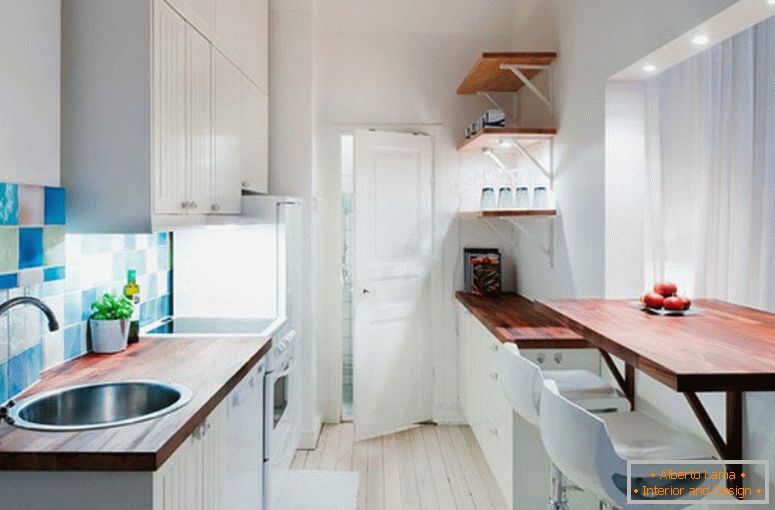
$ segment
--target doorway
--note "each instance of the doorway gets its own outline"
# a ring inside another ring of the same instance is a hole
[[[354,137],[351,133],[340,137],[341,171],[342,251],[341,258],[342,276],[342,404],[341,419],[348,422],[353,420],[353,364],[352,311],[352,265],[353,243],[353,202],[354,180],[353,163]]]

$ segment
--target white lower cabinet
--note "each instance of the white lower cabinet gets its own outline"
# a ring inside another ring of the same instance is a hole
[[[532,510],[545,507],[550,488],[549,476],[550,462],[541,442],[539,430],[514,413],[501,388],[498,357],[502,344],[484,325],[459,304],[459,314],[460,395],[463,411],[509,508],[516,510]],[[568,349],[524,350],[520,353],[548,370],[582,368],[599,374],[600,365],[598,352],[591,349]],[[598,508],[596,500],[587,494],[572,491],[569,495],[574,509],[591,510]]]

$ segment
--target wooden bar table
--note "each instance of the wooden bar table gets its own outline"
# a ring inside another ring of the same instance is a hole
[[[634,369],[639,370],[684,395],[722,459],[734,460],[743,459],[743,410],[742,393],[748,391],[775,391],[775,314],[715,300],[696,300],[693,305],[694,314],[683,316],[662,316],[643,311],[638,301],[585,299],[581,300],[552,300],[535,302],[537,311],[583,336],[589,343],[598,348],[615,378],[632,402],[635,396]],[[726,437],[722,436],[697,396],[697,392],[726,392]],[[742,487],[741,466],[727,466],[737,474],[730,487]],[[625,362],[625,374],[620,373],[610,355],[618,357]]]

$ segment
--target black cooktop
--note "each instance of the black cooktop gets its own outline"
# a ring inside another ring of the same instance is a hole
[[[174,318],[165,319],[163,323],[151,330],[147,331],[147,334],[227,334],[259,334],[265,331],[277,319],[241,319],[201,318],[172,317]]]

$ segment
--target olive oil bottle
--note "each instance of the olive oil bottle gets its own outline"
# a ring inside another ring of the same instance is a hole
[[[127,283],[123,289],[125,297],[131,301],[133,310],[130,325],[128,339],[128,343],[135,343],[139,341],[140,297],[140,289],[136,282],[136,270],[130,269],[127,274]]]

